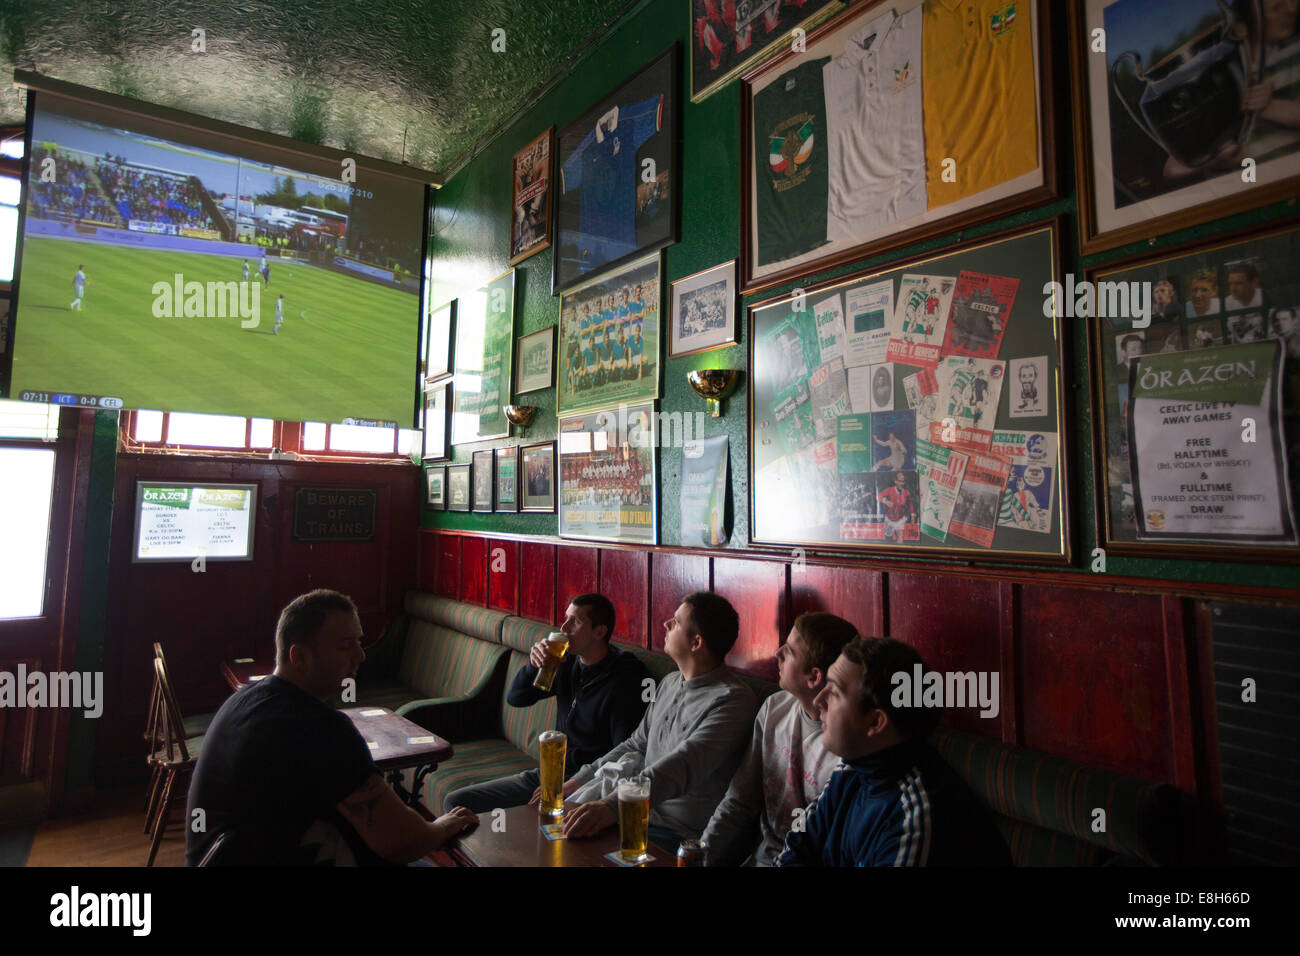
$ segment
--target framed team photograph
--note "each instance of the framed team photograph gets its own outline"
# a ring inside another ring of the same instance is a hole
[[[651,404],[591,413],[560,420],[558,446],[560,469],[559,533],[561,537],[650,545],[658,544],[657,529],[656,414]]]
[[[474,452],[472,456],[472,504],[474,512],[492,512],[494,508],[494,453],[492,448]]]
[[[1289,0],[1071,0],[1071,49],[1082,252],[1086,254],[1145,239],[1295,196],[1300,187],[1300,86],[1295,77],[1295,60],[1300,54],[1300,14]]]
[[[494,511],[508,513],[520,511],[519,494],[519,455],[518,446],[506,446],[495,449],[495,465],[496,469],[494,499]]]
[[[587,278],[677,241],[679,228],[680,182],[680,142],[678,109],[680,77],[680,47],[675,43],[613,91],[602,98],[561,131],[557,141],[558,174],[552,288],[555,293],[566,291]]]
[[[656,252],[596,279],[592,279],[563,294],[560,299],[559,338],[560,357],[557,374],[557,416],[565,416],[589,409],[649,400],[659,396],[661,253]]]
[[[1141,305],[1115,316],[1089,319],[1093,394],[1094,462],[1098,492],[1097,540],[1107,551],[1198,560],[1300,561],[1295,506],[1300,497],[1300,223],[1291,223],[1190,244],[1088,270],[1087,279],[1100,297],[1116,289],[1139,290]],[[1148,303],[1162,283],[1188,290],[1182,310],[1146,316]]]
[[[554,358],[557,329],[555,325],[518,338],[516,357],[515,395],[549,389],[554,383]]]
[[[513,158],[511,242],[509,264],[514,265],[537,252],[549,247],[551,243],[551,192],[555,131],[551,127],[518,152]]]
[[[457,336],[456,349],[454,401],[452,423],[452,444],[459,444],[508,437],[511,429],[502,407],[510,403],[513,367],[515,288],[515,269],[510,269],[470,295],[462,296],[459,320],[463,333]]]
[[[739,341],[736,319],[736,262],[734,260],[673,282],[671,286],[671,327],[669,357],[674,358],[735,344]]]
[[[448,511],[469,512],[471,508],[471,487],[470,476],[471,464],[465,464],[447,465],[447,491]]]
[[[689,11],[692,42],[690,64],[691,102],[700,102],[719,90],[746,71],[795,41],[795,29],[806,31],[843,9],[844,5],[840,0],[807,0],[800,4],[771,0],[752,0],[735,3],[730,10],[715,0],[692,0]]]
[[[424,394],[423,421],[423,440],[422,461],[434,461],[445,460],[450,457],[450,448],[449,439],[451,423],[452,397],[452,381],[448,379],[426,387]]]
[[[523,486],[521,511],[552,513],[556,512],[555,469],[555,441],[549,441],[521,447],[521,465]]]
[[[446,483],[446,466],[425,466],[426,505],[429,510],[447,510]]]
[[[457,300],[453,300],[430,312],[426,321],[426,332],[423,342],[422,367],[422,389],[452,374],[455,354],[455,335]]]
[[[750,541],[766,544],[851,550],[895,551],[993,561],[1070,562],[1071,548],[1061,298],[1043,293],[1061,278],[1060,220],[1053,219],[944,248],[943,253],[840,277],[751,305],[748,313]]]
[[[895,0],[871,0],[854,4],[744,77],[742,83],[740,292],[748,294],[1039,205],[1057,197],[1052,67],[1048,40],[1054,14],[1046,0],[969,4],[950,2],[900,3]]]

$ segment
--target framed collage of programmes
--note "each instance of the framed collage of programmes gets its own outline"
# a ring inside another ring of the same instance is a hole
[[[1059,220],[962,243],[941,254],[828,282],[750,306],[749,418],[751,540],[757,543],[848,549],[894,550],[945,555],[976,553],[982,558],[1069,563],[1071,544],[1059,302],[1049,293],[1060,272]]]
[[[1294,196],[1300,188],[1300,13],[1294,0],[1071,0],[1071,50],[1082,249],[1084,255],[1187,227]]]
[[[1052,6],[1042,0],[881,0],[856,4],[808,35],[804,50],[792,47],[743,79],[741,125],[741,291],[746,294],[1044,203],[1057,195],[1051,59],[1046,53]]]
[[[1300,471],[1300,228],[1292,224],[1219,239],[1209,245],[1187,246],[1090,270],[1087,276],[1099,303],[1090,334],[1097,480],[1102,496],[1098,511],[1098,542],[1114,551],[1218,560],[1300,561],[1294,505]]]

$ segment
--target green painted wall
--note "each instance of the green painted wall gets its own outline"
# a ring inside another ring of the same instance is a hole
[[[561,128],[676,40],[682,44],[684,91],[690,40],[685,5],[674,0],[651,0],[637,8],[565,78],[503,134],[468,163],[437,194],[432,226],[432,305],[439,305],[478,287],[508,268],[511,163],[514,153],[549,126]],[[733,83],[700,104],[681,102],[683,147],[681,241],[665,251],[666,283],[739,256],[740,86]],[[1081,277],[1088,266],[1297,214],[1295,200],[1082,260],[1077,254],[1078,227],[1065,24],[1058,12],[1053,25],[1050,56],[1058,72],[1054,94],[1058,127],[1057,148],[1062,157],[1061,200],[1028,212],[803,279],[801,286],[882,263],[900,261],[965,239],[1062,214],[1064,270]],[[1096,546],[1086,331],[1083,321],[1065,320],[1074,358],[1067,386],[1074,406],[1074,490],[1077,506],[1076,571],[1086,575]],[[1300,568],[1131,558],[1109,555],[1106,574],[1188,581],[1212,581],[1291,588],[1300,587]],[[746,400],[744,379],[719,420],[710,419],[706,435],[726,434],[730,437],[733,528],[730,549],[748,547]],[[559,298],[550,294],[551,249],[518,264],[515,335],[527,334],[558,322]],[[687,372],[698,367],[745,367],[746,343],[740,346],[664,363],[661,411],[692,413],[704,407],[685,381]],[[483,515],[424,512],[423,526],[555,536],[558,524],[554,515]],[[659,536],[662,545],[679,545],[681,449],[660,449]],[[509,443],[527,443],[556,437],[553,389],[526,397],[541,408],[526,437],[513,436]],[[472,451],[495,443],[456,446],[454,462],[468,462]],[[787,285],[749,298],[745,305],[789,290]]]

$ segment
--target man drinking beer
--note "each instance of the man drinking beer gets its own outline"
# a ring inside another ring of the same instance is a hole
[[[616,620],[614,605],[603,595],[591,592],[573,597],[559,631],[569,642],[547,691],[533,685],[548,657],[548,641],[539,641],[530,649],[529,663],[519,670],[507,694],[508,705],[525,708],[554,695],[557,699],[556,729],[567,737],[564,778],[632,734],[647,706],[642,684],[650,677],[634,654],[609,646]],[[448,807],[462,806],[479,812],[537,803],[541,797],[539,768],[532,768],[521,773],[473,785],[447,794],[443,804]],[[543,758],[556,747],[545,750]]]
[[[672,853],[681,838],[698,838],[722,796],[741,757],[757,704],[753,691],[723,663],[738,636],[738,615],[728,601],[712,592],[697,592],[687,595],[665,625],[665,649],[680,669],[661,680],[639,726],[628,739],[595,761],[582,766],[565,784],[566,797],[590,783],[577,797],[580,805],[565,814],[564,834],[571,838],[594,835],[616,824],[619,810],[616,780],[639,772],[649,779],[650,839]]]

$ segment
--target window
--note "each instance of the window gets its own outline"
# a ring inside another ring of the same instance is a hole
[[[52,442],[57,438],[59,411],[58,406],[14,401],[0,401],[0,528],[4,528],[3,545],[0,549],[0,619],[35,617],[42,615],[52,502],[55,455],[53,448],[41,448],[36,442]]]
[[[21,182],[17,176],[0,175],[0,283],[12,283]],[[0,141],[0,156],[15,160],[21,160],[24,152],[23,132],[19,132]]]
[[[265,419],[142,410],[123,413],[120,434],[120,444],[123,451],[156,451],[176,454],[267,453],[276,448],[313,458],[407,459],[420,445],[420,432],[409,429],[378,428],[337,424],[284,422]]]

